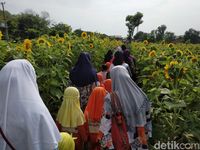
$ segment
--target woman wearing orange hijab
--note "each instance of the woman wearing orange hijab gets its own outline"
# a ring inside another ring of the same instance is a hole
[[[99,150],[100,148],[100,146],[98,142],[98,138],[100,122],[103,114],[104,97],[105,97],[107,93],[105,89],[106,88],[100,87],[95,87],[92,92],[89,98],[88,103],[87,105],[84,113],[86,121],[88,125],[89,143],[89,149],[94,150]]]

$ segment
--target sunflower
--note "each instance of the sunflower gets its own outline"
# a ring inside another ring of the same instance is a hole
[[[91,49],[95,47],[94,46],[91,42],[89,45],[89,46]]]
[[[25,39],[23,43],[23,44],[25,51],[31,51],[32,44],[31,40],[27,39]]]
[[[178,56],[183,56],[183,51],[179,50],[176,51],[176,52]]]
[[[62,44],[64,43],[64,38],[58,38],[58,40],[57,41]]]
[[[174,46],[174,44],[173,43],[169,43],[168,46],[169,48],[173,48]]]
[[[145,40],[142,42],[146,45],[148,45],[149,42],[146,40]]]
[[[94,32],[91,32],[90,35],[90,37],[94,37]]]
[[[156,56],[156,53],[154,49],[153,51],[149,52],[149,55],[147,56],[152,57]]]
[[[41,38],[38,38],[37,42],[38,44],[42,44],[46,43],[46,40],[45,39],[40,37]]]
[[[146,51],[147,50],[146,47],[142,47],[141,49],[142,51]]]
[[[196,56],[192,56],[191,61],[194,63],[198,61],[197,57]]]
[[[179,61],[174,60],[172,61],[168,64],[165,65],[164,70],[164,74],[166,79],[171,79],[169,80],[178,79],[180,77],[181,77],[179,72],[181,71],[180,67],[181,65],[182,64],[177,62]],[[184,71],[186,71],[185,69]]]
[[[1,31],[0,32],[0,41],[2,39],[3,35]]]
[[[82,35],[81,33],[82,38],[85,38],[83,39],[87,38],[87,33],[86,32],[82,32]]]
[[[186,51],[187,56],[188,55],[193,55],[193,54],[188,48]]]

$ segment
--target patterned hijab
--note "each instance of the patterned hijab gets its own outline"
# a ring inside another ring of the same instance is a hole
[[[104,97],[106,96],[106,92],[105,88],[101,87],[95,87],[92,92],[89,98],[88,103],[85,110],[84,114],[86,118],[86,120],[89,120],[93,122],[100,121],[100,120],[102,116],[103,111]]]
[[[53,150],[57,147],[60,136],[59,132],[56,126],[54,121],[40,96],[37,85],[36,80],[36,76],[35,71],[32,65],[28,61],[23,59],[11,61],[4,66],[0,72],[0,125],[5,135],[10,141],[15,148],[21,150],[34,150],[38,149],[47,150]],[[7,145],[0,135],[0,149],[3,150],[7,149]]]
[[[78,89],[74,87],[69,87],[65,89],[63,101],[61,106],[58,112],[57,118],[56,120],[64,127],[77,127],[83,125],[85,121],[84,115],[80,107],[80,100],[79,102],[80,97]]]
[[[119,97],[120,98],[120,102],[122,106],[123,112],[126,118],[128,126],[144,126],[146,123],[145,112],[146,114],[146,109],[149,108],[150,103],[149,102],[146,95],[136,84],[130,77],[128,71],[122,66],[115,66],[111,71],[112,87],[113,91],[115,91]]]
[[[90,57],[88,53],[84,52],[82,52],[79,57],[77,62],[74,68],[70,71],[70,76],[69,74],[70,79],[74,85],[78,87],[82,87],[87,85],[92,84],[92,83],[97,81],[96,71],[92,66],[91,62],[90,61]]]

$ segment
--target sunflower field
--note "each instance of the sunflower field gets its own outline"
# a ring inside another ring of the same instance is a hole
[[[146,41],[143,42],[132,42],[130,45],[131,54],[135,56],[137,62],[136,63],[138,79],[138,84],[145,92],[152,103],[153,136],[150,140],[150,144],[152,145],[158,141],[166,142],[170,140],[181,142],[200,142],[200,63],[199,59],[200,55],[200,45],[196,44],[186,44],[180,43],[176,44],[163,42],[159,43],[150,43]],[[64,34],[64,37],[43,35],[37,39],[32,40],[28,39],[18,43],[12,42],[8,42],[1,40],[2,35],[0,35],[0,69],[9,61],[13,59],[24,58],[29,60],[33,65],[36,71],[39,88],[41,96],[54,118],[61,103],[64,90],[68,85],[68,79],[69,71],[76,61],[81,51],[86,51],[91,54],[92,62],[98,71],[103,61],[104,55],[108,50],[113,49],[122,44],[122,41],[109,39],[110,38],[100,38],[99,36],[92,33],[89,35],[84,31],[80,37],[72,33],[68,34]]]

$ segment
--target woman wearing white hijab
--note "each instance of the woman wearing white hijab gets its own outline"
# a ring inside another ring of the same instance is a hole
[[[4,66],[0,72],[0,126],[5,136],[16,150],[54,150],[58,148],[58,142],[60,138],[59,132],[48,110],[42,100],[39,93],[38,88],[36,81],[36,76],[35,71],[32,65],[28,61],[23,59],[11,61]],[[9,147],[1,135],[0,137],[0,149],[5,150],[9,149]]]
[[[146,95],[136,84],[131,78],[126,68],[120,65],[112,68],[110,73],[112,82],[112,90],[116,93],[119,98],[119,101],[121,105],[123,115],[124,115],[126,122],[128,136],[130,145],[132,150],[138,149],[142,150],[144,149],[148,149],[147,144],[148,137],[152,136],[151,135],[151,131],[150,108],[150,103]],[[104,107],[105,115],[108,115],[107,114],[112,116],[113,112],[111,105],[111,98],[108,94],[105,98],[105,102]],[[101,130],[104,132],[104,129]]]

